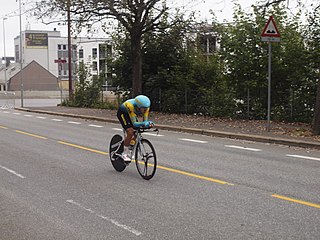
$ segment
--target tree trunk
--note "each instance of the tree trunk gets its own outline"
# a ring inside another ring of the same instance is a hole
[[[133,70],[132,75],[133,76],[132,83],[133,93],[132,91],[133,97],[134,97],[142,93],[142,64],[141,45],[141,34],[131,34],[131,47],[133,60],[132,67]]]
[[[313,120],[312,133],[315,135],[320,135],[320,67],[319,70],[319,78],[318,82],[317,91],[315,107],[314,116]]]

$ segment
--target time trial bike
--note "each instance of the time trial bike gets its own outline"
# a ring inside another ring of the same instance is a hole
[[[130,142],[130,152],[129,156],[132,161],[135,161],[138,172],[142,178],[146,180],[150,180],[155,174],[157,166],[157,159],[155,150],[151,142],[143,137],[142,134],[146,132],[156,132],[158,135],[158,129],[151,130],[150,128],[136,128],[134,131],[135,141],[134,143]],[[124,137],[118,134],[114,135],[110,141],[109,152],[110,159],[112,164],[116,171],[121,172],[130,164],[126,164],[122,157],[122,154],[124,150],[124,138],[126,133],[124,130]]]

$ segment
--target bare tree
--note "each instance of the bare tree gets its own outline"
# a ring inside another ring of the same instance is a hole
[[[128,32],[130,37],[133,63],[132,64],[132,78],[133,94],[134,96],[142,93],[142,55],[141,51],[142,37],[144,33],[157,29],[160,25],[161,21],[161,17],[165,14],[168,9],[164,0],[71,0],[42,0],[37,3],[35,14],[39,19],[47,19],[60,14],[61,18],[55,21],[63,21],[63,17],[68,12],[67,3],[71,3],[70,11],[72,15],[72,20],[78,28],[83,27],[89,27],[98,22],[102,22],[109,18],[117,20]],[[51,18],[49,21],[53,22]]]

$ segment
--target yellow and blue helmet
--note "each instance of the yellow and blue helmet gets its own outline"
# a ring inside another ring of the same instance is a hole
[[[149,98],[147,96],[141,95],[139,95],[135,97],[135,101],[137,105],[138,108],[149,108],[151,103]]]

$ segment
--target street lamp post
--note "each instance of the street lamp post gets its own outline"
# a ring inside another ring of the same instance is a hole
[[[5,72],[4,72],[5,74],[5,91],[7,92],[8,85],[7,84],[7,67],[6,54],[6,50],[5,35],[5,20],[7,20],[7,19],[5,16],[3,19],[3,36],[4,52]]]

